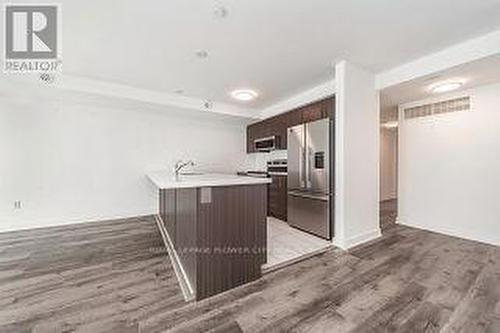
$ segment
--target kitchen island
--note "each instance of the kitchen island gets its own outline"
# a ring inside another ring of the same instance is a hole
[[[184,293],[187,299],[200,300],[257,279],[261,276],[261,267],[266,261],[266,235],[267,185],[270,179],[217,174],[191,175],[182,175],[177,178],[167,171],[151,172],[148,177],[159,190],[159,205],[158,224]]]

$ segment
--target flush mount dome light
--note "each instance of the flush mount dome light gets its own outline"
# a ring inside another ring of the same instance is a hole
[[[250,101],[255,99],[258,97],[258,93],[256,91],[249,89],[238,89],[231,92],[231,96],[235,99],[236,99],[240,101]]]
[[[434,93],[443,93],[452,91],[458,89],[463,86],[463,82],[457,81],[451,81],[447,82],[443,82],[435,84],[430,86],[430,90]]]

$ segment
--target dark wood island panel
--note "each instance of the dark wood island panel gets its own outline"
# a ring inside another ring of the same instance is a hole
[[[163,229],[167,232],[176,254],[172,257],[179,261],[186,278],[194,292],[196,300],[200,300],[257,279],[261,277],[261,266],[266,262],[266,230],[267,184],[243,185],[182,189],[160,190],[160,213]]]

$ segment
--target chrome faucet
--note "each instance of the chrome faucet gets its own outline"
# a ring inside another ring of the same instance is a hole
[[[185,162],[184,162],[181,160],[180,160],[175,164],[174,171],[176,179],[178,179],[180,171],[185,167],[188,166],[194,166],[195,164],[192,160]]]

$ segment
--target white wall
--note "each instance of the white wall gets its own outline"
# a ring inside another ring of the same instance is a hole
[[[211,116],[175,109],[155,109],[146,105],[136,105],[120,107],[108,102],[104,103],[95,102],[88,97],[79,101],[48,101],[40,99],[0,95],[0,231],[64,224],[76,222],[152,214],[157,211],[156,191],[145,178],[147,170],[171,168],[177,159],[194,159],[201,170],[234,173],[245,159],[245,121],[225,116]],[[14,200],[22,200],[23,206],[21,210],[14,210]]]
[[[382,127],[380,131],[380,201],[395,199],[397,198],[397,153],[398,133],[396,128],[384,128]]]
[[[379,224],[379,158],[380,154],[379,145],[379,101],[378,94],[375,88],[375,75],[344,61],[336,64],[336,81],[337,85],[336,104],[336,130],[335,141],[336,158],[335,191],[335,237],[334,242],[337,246],[346,249],[381,236]]]
[[[481,241],[493,244],[500,245],[500,129],[500,84],[476,88],[465,93],[471,95],[472,109],[468,112],[457,112],[422,118],[401,121],[400,135],[399,210],[398,218],[400,223],[460,237]],[[427,101],[420,101],[405,106],[421,104]],[[447,97],[462,96],[463,93]]]

